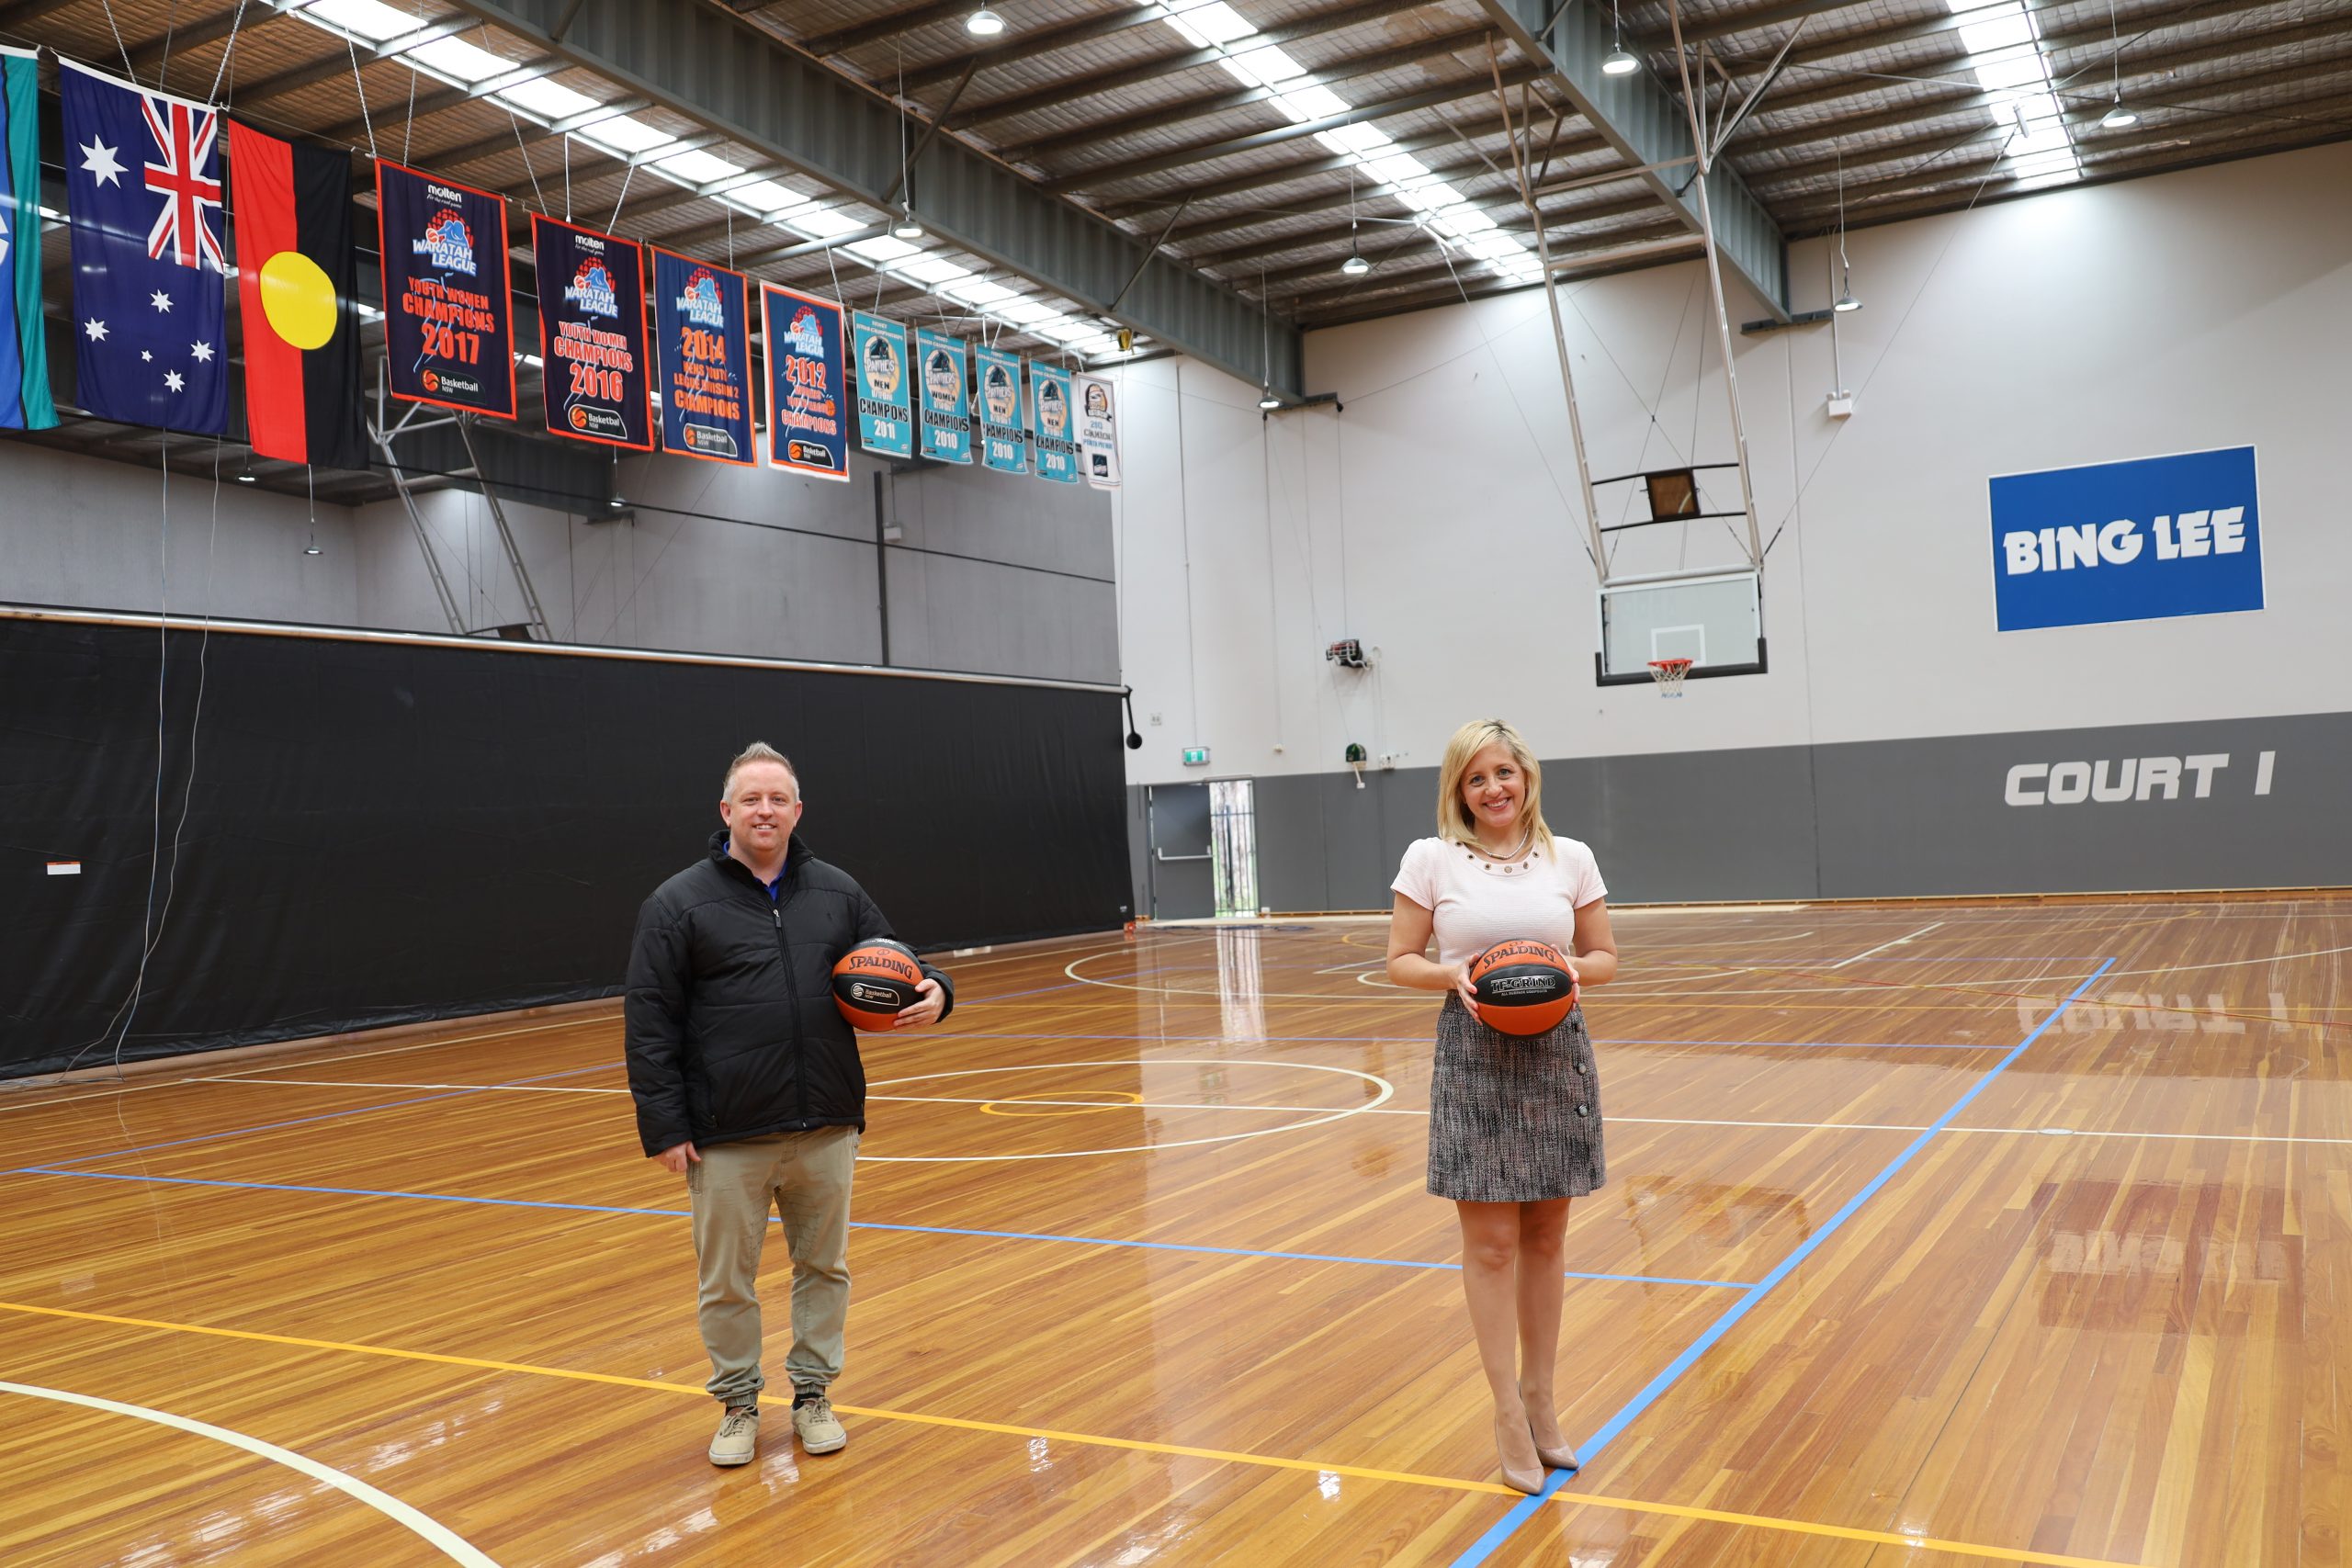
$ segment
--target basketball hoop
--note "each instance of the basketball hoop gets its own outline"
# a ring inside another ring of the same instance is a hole
[[[1694,661],[1687,657],[1648,660],[1648,665],[1661,696],[1678,698],[1683,694],[1683,681]]]

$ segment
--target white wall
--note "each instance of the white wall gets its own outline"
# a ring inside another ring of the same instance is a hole
[[[1592,682],[1597,614],[1566,415],[1542,293],[1532,291],[1309,334],[1306,382],[1343,403],[1260,421],[1253,389],[1193,363],[1155,362],[1127,367],[1126,484],[1119,498],[1124,661],[1140,710],[1164,716],[1130,762],[1133,782],[1182,778],[1181,747],[1208,744],[1216,775],[1332,771],[1349,740],[1426,767],[1464,717],[1511,716],[1544,756],[1593,756],[2352,710],[2352,528],[2338,472],[2352,395],[2352,205],[2312,196],[2352,187],[2352,148],[2339,145],[2028,199],[1851,234],[1848,246],[1861,310],[1838,319],[1838,351],[1859,410],[1841,424],[1822,408],[1834,379],[1826,325],[1734,340],[1763,536],[1770,674],[1693,682],[1682,702]],[[1994,629],[1988,476],[2250,442],[2258,452],[2268,609],[2259,613],[2004,634]],[[1729,430],[1702,269],[1692,262],[1578,284],[1562,290],[1581,408],[1596,474],[1730,457]],[[1614,535],[1620,573],[1736,561],[1732,537],[1713,522]],[[1797,310],[1827,304],[1824,244],[1792,247]],[[1351,675],[1323,662],[1321,648],[1345,635],[1382,649],[1375,672]],[[1764,312],[1735,292],[1734,324]]]

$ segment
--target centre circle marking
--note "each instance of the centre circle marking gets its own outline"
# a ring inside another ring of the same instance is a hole
[[[989,1100],[978,1105],[979,1113],[1018,1119],[1080,1116],[1115,1110],[1140,1109],[1143,1103],[1140,1093],[1124,1090],[1071,1091],[1069,1096],[1057,1097],[1063,1102],[1036,1105],[1025,1104],[1056,1092],[1048,1090],[1005,1100]],[[1066,1103],[1067,1100],[1084,1093],[1126,1096],[1125,1100],[1098,1104],[1072,1106]]]
[[[1189,1066],[1227,1068],[1247,1066],[1327,1073],[1378,1086],[1377,1096],[1360,1105],[1342,1108],[1280,1126],[1211,1136],[1136,1145],[1023,1154],[978,1154],[935,1156],[892,1156],[858,1154],[859,1163],[985,1163],[1085,1157],[1196,1146],[1299,1131],[1363,1113],[1384,1105],[1396,1094],[1394,1083],[1375,1074],[1324,1064],[1235,1058],[1153,1058],[1147,1060],[1074,1062],[1019,1065],[911,1075],[869,1083],[869,1089],[902,1084],[1005,1073],[1110,1067],[1133,1069],[1143,1066]],[[1234,1110],[1256,1109],[1238,1104]]]

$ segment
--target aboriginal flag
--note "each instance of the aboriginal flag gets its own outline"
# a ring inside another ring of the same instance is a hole
[[[353,244],[349,163],[346,153],[277,140],[232,120],[230,177],[243,338],[246,412],[252,448],[263,457],[339,468],[365,468],[368,461],[360,405],[356,253]]]

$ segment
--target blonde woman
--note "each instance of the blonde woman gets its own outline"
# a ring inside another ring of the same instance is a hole
[[[1540,939],[1566,953],[1581,987],[1611,980],[1618,963],[1600,870],[1586,844],[1552,834],[1541,812],[1541,768],[1517,730],[1500,719],[1465,723],[1450,739],[1440,771],[1436,835],[1408,846],[1396,876],[1385,973],[1396,984],[1445,994],[1436,1041],[1430,1127],[1429,1191],[1456,1202],[1463,1242],[1463,1275],[1473,1328],[1494,1403],[1495,1435],[1506,1483],[1529,1494],[1542,1490],[1545,1466],[1574,1471],[1579,1462],[1557,1422],[1553,1393],[1564,1293],[1563,1239],[1569,1201],[1604,1184],[1601,1115],[1594,1059],[1579,1006],[1551,1032],[1532,1037],[1503,1034],[1476,1021],[1467,967],[1484,949],[1503,939]],[[1438,958],[1425,955],[1434,934]]]

